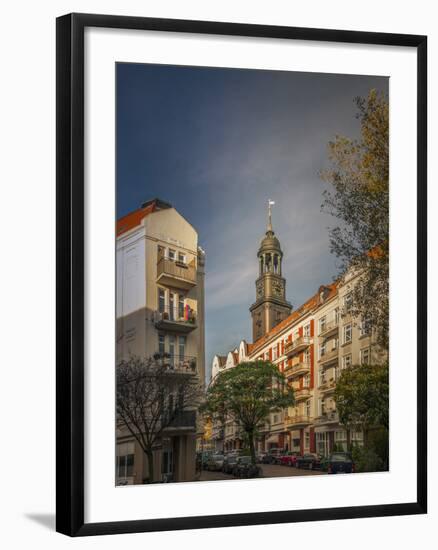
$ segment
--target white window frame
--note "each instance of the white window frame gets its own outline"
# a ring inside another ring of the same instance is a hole
[[[347,323],[343,328],[343,342],[344,344],[348,344],[352,342],[353,330],[352,323]],[[347,331],[349,328],[349,333],[350,335],[348,340],[347,338]]]
[[[352,364],[352,354],[347,354],[342,357],[342,369],[344,369],[350,367]],[[348,361],[348,365],[347,363]]]
[[[326,324],[326,316],[324,316],[319,319],[319,334],[320,334],[325,330]]]
[[[371,357],[370,348],[368,347],[364,348],[363,347],[360,351],[360,361],[361,365],[370,364],[370,359]],[[366,361],[365,359],[366,356]]]

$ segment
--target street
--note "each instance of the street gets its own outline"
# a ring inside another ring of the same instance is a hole
[[[315,470],[299,469],[291,467],[278,465],[271,465],[262,464],[258,465],[262,468],[263,474],[261,477],[285,477],[309,475],[325,475],[326,473],[319,470]],[[226,474],[219,471],[211,471],[203,470],[201,474],[200,481],[224,480],[227,479],[237,479],[230,474]]]

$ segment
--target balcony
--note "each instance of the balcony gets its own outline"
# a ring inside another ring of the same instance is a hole
[[[179,308],[177,307],[165,307],[163,311],[159,311],[155,312],[155,326],[158,330],[177,332],[183,334],[189,333],[197,328],[196,312],[187,306]]]
[[[339,327],[338,320],[334,320],[328,323],[326,323],[322,328],[320,325],[320,330],[318,336],[322,338],[328,338],[337,334]]]
[[[303,351],[308,348],[311,343],[311,337],[307,336],[301,336],[291,342],[287,342],[284,349],[285,354],[289,357],[299,353]]]
[[[171,432],[177,431],[178,432],[187,430],[192,431],[196,430],[196,411],[183,411],[176,413],[169,423],[169,418],[165,416],[164,423],[167,424],[164,430],[166,433],[170,431]]]
[[[196,285],[196,269],[194,264],[188,264],[174,260],[164,256],[158,257],[157,268],[157,283],[172,287],[187,290],[189,290]]]
[[[321,365],[328,364],[334,362],[338,360],[339,351],[338,348],[336,348],[322,354],[318,360],[318,361]]]
[[[305,427],[312,423],[313,420],[311,416],[306,415],[296,415],[294,416],[286,416],[285,419],[285,423],[288,428],[300,428]]]
[[[333,411],[328,411],[315,418],[315,425],[325,425],[329,424],[338,423],[339,422],[339,418],[337,412],[332,410]]]
[[[157,353],[154,354],[154,358],[158,363],[163,365],[166,369],[169,374],[197,375],[197,358],[193,356],[187,356],[173,355],[166,353],[163,354]]]
[[[333,392],[335,390],[336,384],[335,380],[332,377],[331,379],[322,383],[319,387],[319,391],[322,393],[328,394]]]
[[[295,390],[294,394],[296,402],[298,402],[310,398],[311,393],[309,388],[303,388]]]
[[[284,370],[284,373],[287,378],[292,378],[309,373],[310,371],[310,362],[301,361],[290,366],[286,366]]]

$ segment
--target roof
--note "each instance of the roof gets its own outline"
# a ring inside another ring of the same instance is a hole
[[[116,235],[119,236],[127,232],[141,224],[142,220],[153,212],[173,207],[169,203],[165,202],[158,198],[155,198],[143,203],[141,207],[118,219],[116,223]]]

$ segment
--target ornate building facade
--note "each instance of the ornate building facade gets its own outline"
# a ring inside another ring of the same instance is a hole
[[[353,272],[347,273],[343,281],[320,286],[313,296],[292,312],[285,294],[285,280],[282,276],[281,267],[283,255],[279,242],[272,230],[271,216],[269,214],[268,229],[257,254],[259,262],[259,276],[256,281],[256,287],[261,289],[257,300],[250,308],[253,326],[253,343],[241,342],[239,347],[228,353],[226,361],[219,355],[215,357],[212,367],[212,379],[224,369],[232,368],[242,361],[269,360],[283,372],[288,382],[294,388],[295,406],[270,415],[265,424],[259,428],[258,451],[266,451],[274,447],[301,453],[316,452],[327,456],[335,446],[346,449],[351,440],[361,445],[362,432],[350,431],[340,424],[333,396],[337,381],[343,369],[353,364],[378,363],[387,359],[387,353],[377,345],[375,332],[366,320],[353,318],[351,311],[353,290],[358,278]],[[228,421],[224,429],[216,425],[213,431],[217,449],[238,449],[242,444],[239,434],[239,427]],[[273,281],[280,281],[277,295],[273,296]],[[272,310],[280,314],[271,316]]]

